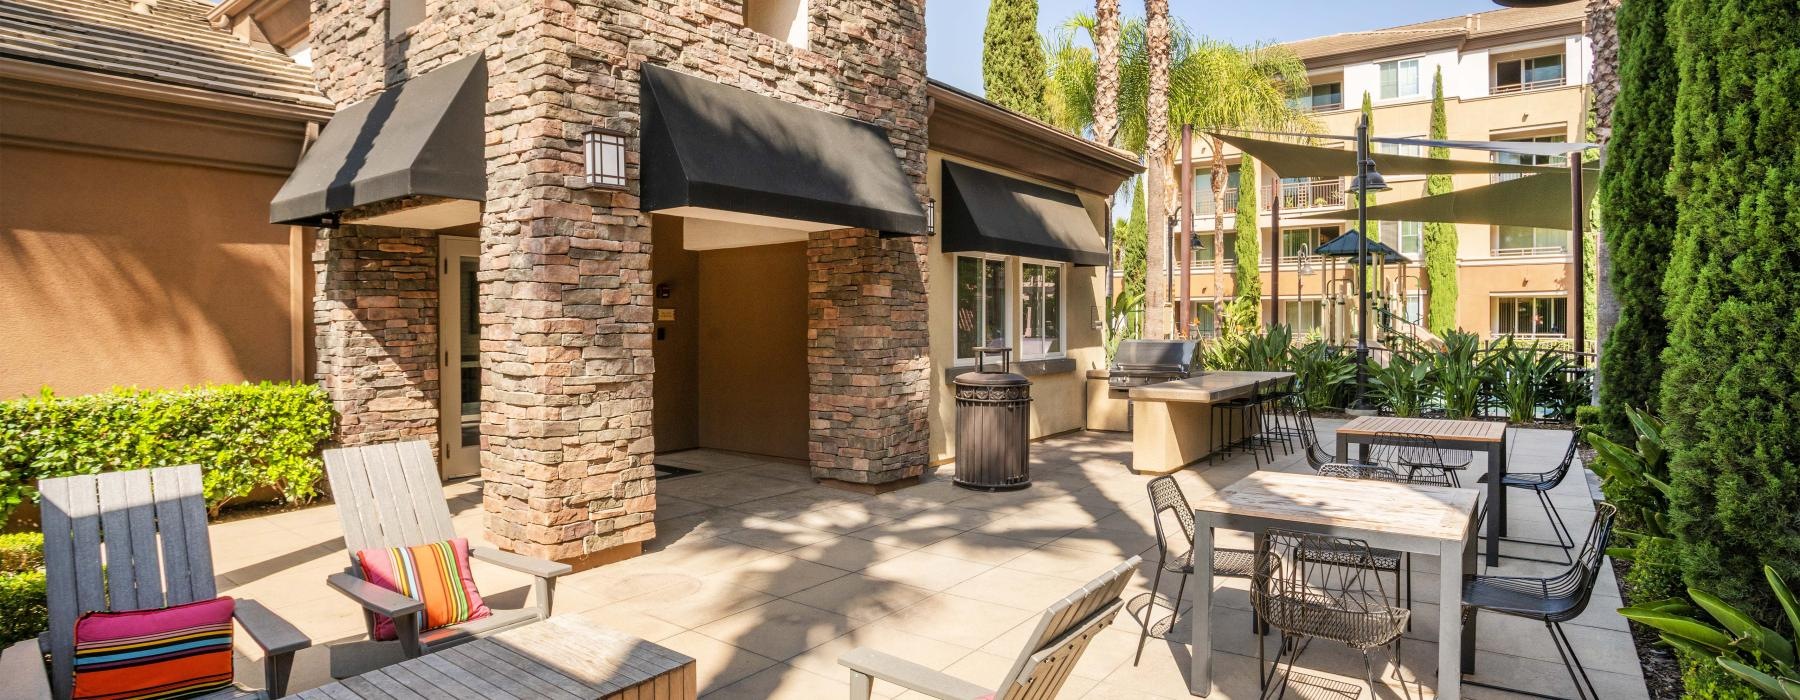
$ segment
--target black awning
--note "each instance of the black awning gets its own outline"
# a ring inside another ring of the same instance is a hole
[[[487,72],[482,58],[478,53],[425,73],[337,112],[271,202],[271,223],[317,225],[350,208],[408,196],[422,195],[481,201],[487,197],[483,138]]]
[[[869,228],[888,234],[925,235],[927,219],[884,128],[741,90],[647,63],[641,67],[642,135],[641,202],[645,212],[694,207],[744,213],[850,228]]]
[[[1082,266],[1101,266],[1107,263],[1105,240],[1077,195],[945,160],[943,170],[944,211],[942,245],[943,252],[977,251],[1073,263]]]

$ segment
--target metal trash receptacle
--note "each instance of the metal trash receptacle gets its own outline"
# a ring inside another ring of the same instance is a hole
[[[965,488],[988,491],[1021,489],[1030,486],[1029,461],[1030,379],[1010,371],[1010,347],[982,347],[976,349],[978,360],[977,371],[955,376],[954,383],[956,414],[956,462],[954,483]],[[1000,372],[989,372],[985,357],[994,353],[1001,357]]]

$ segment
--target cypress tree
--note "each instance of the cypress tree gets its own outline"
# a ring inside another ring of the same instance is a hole
[[[1363,120],[1367,123],[1368,132],[1372,140],[1377,135],[1373,118],[1372,100],[1369,92],[1365,91],[1362,98],[1361,111]],[[1372,192],[1365,192],[1362,196],[1366,206],[1372,206],[1376,204],[1376,194]],[[1379,235],[1369,235],[1371,232],[1363,232],[1373,240],[1379,240]],[[1372,156],[1376,145],[1371,141],[1370,152]]]
[[[1426,327],[1439,336],[1457,328],[1456,313],[1458,293],[1457,278],[1457,256],[1458,240],[1456,224],[1443,222],[1426,222],[1424,226],[1424,264],[1429,291]],[[1433,97],[1430,121],[1430,139],[1440,140],[1447,139],[1447,120],[1440,67],[1433,78]],[[1447,194],[1453,190],[1452,176],[1448,174],[1433,174],[1428,176],[1425,187],[1425,195]],[[1450,157],[1449,148],[1431,147],[1428,154],[1431,158],[1446,159]]]
[[[1616,442],[1634,439],[1624,408],[1653,408],[1663,371],[1659,357],[1666,344],[1668,329],[1663,314],[1662,281],[1671,250],[1676,213],[1674,201],[1662,185],[1670,169],[1677,76],[1666,64],[1671,49],[1666,16],[1671,0],[1634,0],[1621,6],[1615,19],[1620,47],[1618,74],[1620,90],[1614,105],[1614,132],[1608,144],[1609,157],[1599,185],[1600,213],[1611,265],[1609,282],[1617,303],[1617,318],[1607,338],[1601,359],[1600,399],[1602,428]]]
[[[1800,234],[1800,9],[1793,0],[1673,0],[1668,18],[1679,82],[1673,115],[1674,150],[1667,184],[1677,209],[1673,254],[1663,284],[1669,330],[1660,395],[1673,486],[1671,524],[1677,534],[1685,581],[1742,607],[1768,625],[1782,619],[1760,567],[1768,564],[1789,581],[1800,580],[1800,411]]]
[[[1036,0],[991,0],[984,33],[983,66],[983,80],[986,98],[1011,110],[1042,120],[1049,116],[1044,94],[1047,84],[1047,62],[1037,30],[1038,6]]]
[[[1146,288],[1147,268],[1145,255],[1146,237],[1146,218],[1145,189],[1139,179],[1138,186],[1134,188],[1129,218],[1115,231],[1115,245],[1121,250],[1121,289],[1134,294],[1143,294]]]
[[[1258,220],[1258,184],[1254,160],[1246,155],[1241,161],[1234,250],[1236,265],[1234,275],[1234,296],[1228,316],[1235,330],[1246,331],[1255,329],[1260,323],[1260,302],[1262,289],[1259,266],[1260,256],[1260,228]]]

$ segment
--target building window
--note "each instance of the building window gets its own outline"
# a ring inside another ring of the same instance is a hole
[[[1426,157],[1425,146],[1418,144],[1403,144],[1375,142],[1373,146],[1376,153],[1381,154],[1417,157]],[[1410,139],[1425,139],[1423,135],[1403,137]]]
[[[757,32],[777,38],[797,48],[808,48],[808,0],[743,0],[743,15],[745,26]]]
[[[388,27],[388,36],[390,40],[404,36],[409,29],[423,21],[426,14],[426,0],[389,0],[387,21]]]
[[[1424,307],[1425,297],[1422,291],[1415,290],[1406,292],[1402,302],[1401,315],[1404,320],[1415,325],[1422,324],[1424,319]]]
[[[1379,79],[1379,99],[1385,100],[1414,97],[1420,95],[1420,83],[1419,79],[1420,63],[1419,59],[1413,58],[1378,63]]]
[[[1290,328],[1295,336],[1302,336],[1321,328],[1322,308],[1321,302],[1317,300],[1303,300],[1299,301],[1282,301],[1282,322]]]
[[[1567,318],[1567,297],[1556,296],[1552,297],[1502,297],[1497,299],[1494,326],[1495,335],[1511,335],[1529,338],[1566,338]]]
[[[1190,336],[1201,337],[1210,337],[1217,334],[1217,319],[1212,302],[1192,302],[1190,306]]]
[[[1056,263],[1042,263],[1026,262],[1021,265],[1022,275],[1020,316],[1023,322],[1021,356],[1025,358],[1043,357],[1059,355],[1063,353],[1063,314],[1061,288],[1063,266]]]
[[[1196,214],[1202,216],[1212,216],[1214,212],[1214,200],[1212,188],[1212,173],[1209,167],[1195,175],[1194,193]],[[1228,165],[1227,170],[1227,178],[1224,193],[1224,214],[1232,214],[1236,212],[1240,182],[1240,171],[1238,165]]]
[[[956,260],[956,360],[976,360],[975,348],[987,346],[1002,346],[1007,344],[1006,302],[1007,297],[1006,260],[960,256]]]
[[[1329,83],[1314,83],[1290,100],[1291,107],[1302,112],[1315,112],[1334,111],[1344,108],[1342,82],[1331,82]]]
[[[1542,255],[1557,255],[1567,253],[1570,231],[1535,227],[1503,225],[1495,227],[1492,255],[1501,257]]]
[[[1420,262],[1422,253],[1423,227],[1422,222],[1410,221],[1383,221],[1378,224],[1381,242],[1398,251],[1416,263]]]
[[[1496,94],[1525,91],[1562,86],[1564,82],[1564,58],[1561,53],[1527,58],[1502,60],[1494,63],[1494,83],[1491,91]]]
[[[1315,255],[1315,251],[1319,245],[1336,238],[1339,232],[1337,226],[1294,229],[1283,230],[1281,254],[1283,259],[1295,259]]]
[[[1213,266],[1214,260],[1214,235],[1212,231],[1194,233],[1193,250],[1194,263],[1196,267],[1210,270]],[[1237,263],[1236,252],[1236,245],[1237,235],[1235,231],[1229,230],[1223,233],[1223,258],[1226,269],[1233,269]]]

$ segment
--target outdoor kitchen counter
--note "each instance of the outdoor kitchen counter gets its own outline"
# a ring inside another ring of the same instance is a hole
[[[1132,388],[1128,395],[1133,404],[1133,471],[1143,474],[1168,474],[1210,455],[1212,446],[1211,404],[1250,395],[1256,382],[1291,378],[1292,372],[1263,372],[1223,371],[1210,372],[1194,377]]]

